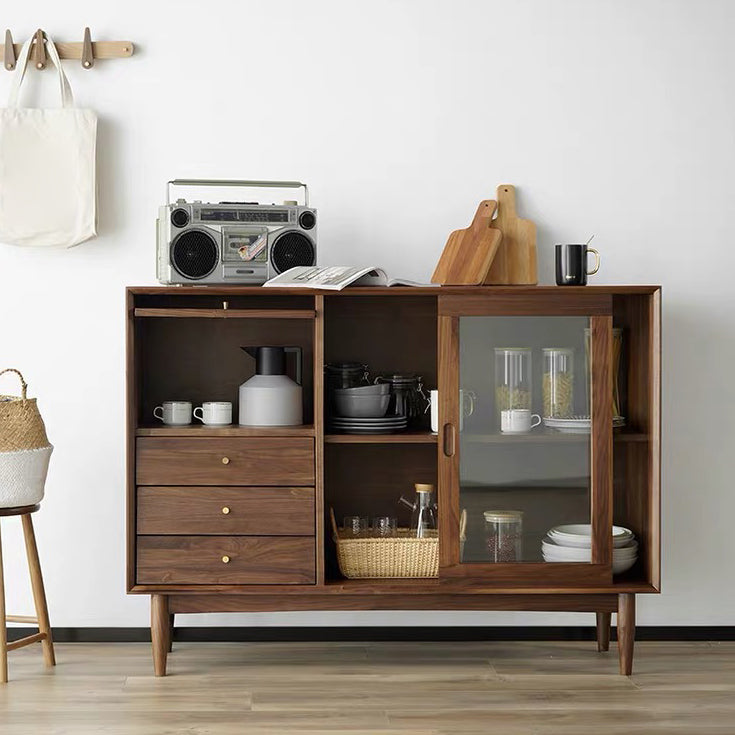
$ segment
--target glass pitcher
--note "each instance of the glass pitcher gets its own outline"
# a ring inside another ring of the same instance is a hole
[[[433,531],[437,531],[436,511],[437,507],[434,501],[434,486],[430,484],[419,484],[415,484],[416,495],[416,499],[413,503],[401,496],[400,500],[403,504],[412,509],[412,514],[410,528],[413,537],[420,538],[431,536]]]

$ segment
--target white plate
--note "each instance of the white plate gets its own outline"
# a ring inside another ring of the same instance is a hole
[[[638,559],[634,556],[632,559],[618,560],[613,560],[612,569],[612,573],[616,575],[626,571],[632,567]],[[565,562],[571,561],[566,559],[549,558],[544,555],[544,561],[552,563]]]
[[[591,549],[587,548],[568,547],[560,546],[545,538],[542,542],[542,552],[546,555],[552,556],[563,559],[586,561],[590,561],[591,557]],[[638,545],[635,541],[632,546],[613,549],[613,560],[627,558],[637,556]]]
[[[587,548],[591,546],[591,524],[571,524],[554,527],[548,533],[549,537],[561,546]],[[635,538],[633,533],[629,529],[617,526],[612,526],[612,535],[614,547],[622,547],[627,545]]]
[[[561,432],[570,433],[589,433],[591,428],[591,420],[589,416],[577,416],[569,418],[560,418],[544,417],[543,422],[546,427],[554,429]],[[613,418],[612,424],[613,428],[622,428],[625,424],[625,418],[619,416]]]

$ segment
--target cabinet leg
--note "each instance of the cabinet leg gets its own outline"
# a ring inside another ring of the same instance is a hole
[[[169,626],[168,649],[168,653],[172,652],[174,632],[175,622],[175,616],[172,612],[169,615]]]
[[[4,579],[2,553],[2,541],[0,536],[0,684],[7,683],[8,679],[7,656],[7,633],[5,604]]]
[[[151,596],[151,634],[154,669],[155,676],[165,676],[166,672],[167,656],[169,648],[169,627],[170,623],[168,609],[168,597],[165,595],[158,595],[156,594]]]
[[[598,652],[605,652],[609,650],[610,635],[611,629],[611,612],[597,612],[596,617],[597,647]]]
[[[618,597],[617,632],[618,640],[620,675],[630,676],[632,672],[634,648],[635,630],[635,595],[630,593],[621,593]]]
[[[38,620],[39,632],[45,634],[45,638],[41,641],[45,665],[48,667],[55,666],[55,657],[44,586],[31,514],[23,514],[21,518],[24,535],[25,544],[37,620]]]

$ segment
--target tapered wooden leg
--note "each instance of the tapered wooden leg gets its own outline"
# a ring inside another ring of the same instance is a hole
[[[151,595],[151,630],[152,648],[155,676],[165,676],[166,672],[167,656],[169,648],[169,627],[170,623],[168,609],[168,597],[165,595]]]
[[[609,650],[610,635],[611,629],[611,612],[597,612],[596,617],[597,643],[598,652],[604,652]]]
[[[8,679],[7,656],[7,638],[6,615],[5,604],[4,579],[2,553],[2,540],[0,535],[0,684],[7,683]]]
[[[619,659],[620,671],[621,675],[629,676],[632,672],[634,648],[635,630],[635,595],[630,593],[624,593],[618,595],[617,633],[618,639]]]
[[[47,667],[55,666],[55,657],[44,586],[33,526],[31,514],[25,514],[21,517],[28,563],[36,613],[40,633],[44,634],[42,645],[44,660]]]
[[[175,616],[173,613],[169,613],[169,628],[168,649],[168,653],[172,652],[173,641],[175,620]]]

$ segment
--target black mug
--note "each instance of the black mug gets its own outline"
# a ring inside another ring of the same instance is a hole
[[[600,254],[594,249],[589,247],[585,244],[557,244],[555,248],[556,272],[556,282],[557,286],[587,285],[587,275],[592,275],[598,272],[600,264]],[[587,270],[587,253],[593,253],[596,257],[596,263],[593,270]]]

